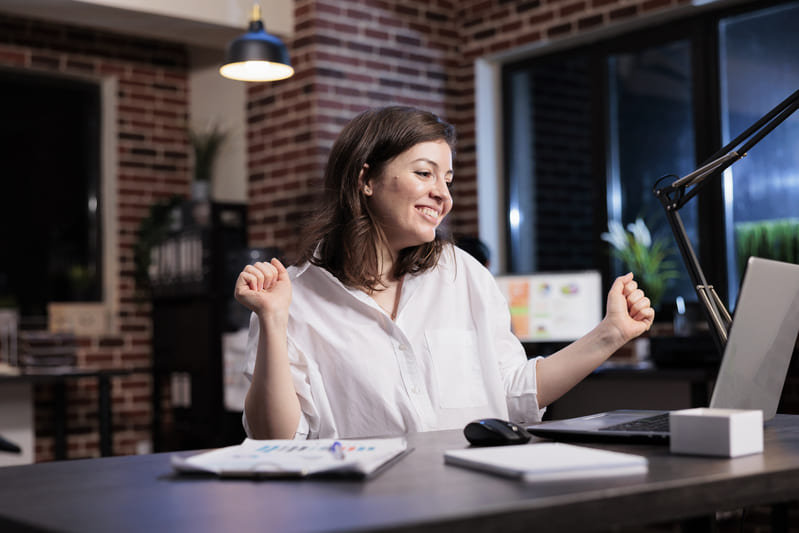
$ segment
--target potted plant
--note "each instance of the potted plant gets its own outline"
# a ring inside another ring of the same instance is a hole
[[[220,150],[226,139],[227,133],[216,124],[203,131],[189,130],[189,140],[192,146],[194,158],[192,193],[192,199],[203,201],[208,199],[213,175],[213,167]]]
[[[665,238],[653,239],[650,232],[643,219],[637,218],[635,223],[628,224],[626,231],[620,222],[613,220],[608,223],[609,231],[601,234],[601,238],[611,244],[611,253],[623,262],[626,269],[634,273],[639,286],[643,289],[650,301],[653,308],[658,309],[661,303],[669,281],[679,276],[675,263],[671,258],[672,252]]]

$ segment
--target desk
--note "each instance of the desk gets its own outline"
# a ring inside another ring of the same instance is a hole
[[[487,531],[593,531],[686,519],[722,510],[793,500],[799,495],[799,416],[779,415],[765,430],[765,453],[731,460],[670,455],[667,447],[648,445],[600,446],[649,456],[649,473],[643,477],[530,484],[443,464],[443,451],[467,445],[459,430],[408,435],[413,452],[373,480],[279,480],[269,481],[223,480],[206,477],[178,477],[172,474],[168,454],[100,458],[0,468],[0,530],[46,530],[114,533],[152,531],[193,532],[244,531],[436,531],[440,532]]]
[[[113,454],[112,445],[112,410],[110,381],[111,377],[128,375],[137,371],[129,369],[90,370],[75,368],[54,373],[44,372],[25,372],[15,375],[0,375],[0,386],[11,384],[28,384],[49,383],[54,385],[54,425],[53,430],[55,458],[59,460],[67,458],[66,408],[67,404],[66,391],[66,382],[71,379],[88,378],[96,379],[98,384],[97,402],[100,443],[100,451],[102,456],[109,456]]]

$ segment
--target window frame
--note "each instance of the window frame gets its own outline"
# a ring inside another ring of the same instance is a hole
[[[10,75],[18,73],[22,76],[58,80],[96,86],[99,94],[99,116],[97,137],[97,145],[92,156],[97,158],[96,168],[91,171],[97,173],[96,194],[98,206],[95,213],[98,238],[95,258],[98,268],[99,299],[83,302],[51,301],[47,304],[48,327],[58,330],[74,331],[79,334],[114,334],[119,332],[118,318],[120,305],[118,191],[118,79],[114,76],[98,76],[36,71],[25,69],[3,68],[3,73]],[[29,317],[37,323],[40,317]]]

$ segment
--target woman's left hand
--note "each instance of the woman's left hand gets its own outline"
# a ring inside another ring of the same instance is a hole
[[[649,330],[654,320],[655,312],[649,300],[633,278],[633,273],[629,273],[623,276],[616,278],[608,294],[607,305],[607,312],[605,320],[615,327],[621,336],[622,342],[626,342],[635,338]]]
[[[616,279],[608,292],[606,316],[598,326],[594,328],[584,336],[550,356],[536,360],[537,398],[540,406],[545,406],[558,399],[626,343],[647,331],[652,325],[655,313],[649,300],[633,279],[633,274],[629,273]]]

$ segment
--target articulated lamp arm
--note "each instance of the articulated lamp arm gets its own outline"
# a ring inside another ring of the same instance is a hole
[[[660,178],[654,187],[653,192],[663,207],[687,270],[709,324],[717,348],[721,354],[726,344],[728,331],[732,321],[730,314],[713,287],[707,280],[691,244],[678,211],[695,196],[709,180],[708,178],[716,176],[734,163],[747,155],[748,151],[799,108],[799,90],[797,90],[715,154],[699,168],[681,178],[672,175]],[[667,178],[678,178],[663,187],[658,185]]]

